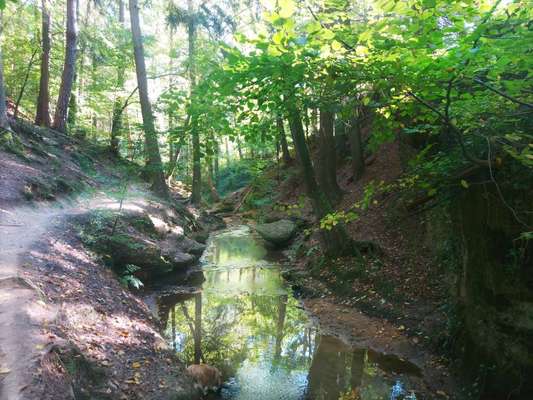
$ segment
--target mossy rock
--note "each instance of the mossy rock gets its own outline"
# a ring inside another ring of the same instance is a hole
[[[77,217],[76,221],[80,228],[80,237],[85,245],[104,257],[105,261],[119,273],[123,273],[128,265],[133,264],[141,268],[134,274],[144,280],[149,280],[168,273],[174,270],[188,266],[194,261],[194,257],[190,255],[177,256],[181,253],[177,250],[170,254],[162,253],[161,245],[158,241],[158,234],[152,222],[146,213],[130,211],[120,213],[109,210],[96,210]]]

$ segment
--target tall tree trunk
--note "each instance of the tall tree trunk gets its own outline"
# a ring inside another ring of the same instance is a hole
[[[195,97],[196,77],[195,50],[196,52],[196,16],[192,0],[188,0],[188,24],[187,29],[188,35],[189,79],[190,79],[191,125],[191,130],[193,153],[193,175],[191,201],[196,205],[200,205],[201,201],[201,158],[200,143],[197,118],[194,108]]]
[[[342,191],[338,185],[336,175],[337,171],[336,166],[336,156],[335,139],[333,134],[334,130],[334,113],[330,111],[322,109],[320,112],[320,122],[318,146],[318,161],[317,165],[318,179],[320,185],[327,195],[332,204],[338,203],[342,196]]]
[[[230,162],[230,161],[229,143],[227,137],[225,137],[225,149],[226,163],[226,167],[229,166]]]
[[[239,136],[237,136],[236,139],[237,148],[239,157],[239,160],[242,160],[243,158],[242,148],[241,143]]]
[[[202,296],[201,292],[195,293],[195,320],[194,327],[195,325],[194,334],[194,364],[200,364],[202,357],[201,343],[202,337]]]
[[[138,0],[129,0],[130,14],[136,71],[139,94],[145,139],[145,147],[146,169],[154,192],[164,197],[168,197],[168,189],[165,181],[157,137],[154,124],[154,118],[148,92],[148,88],[143,44],[139,18],[139,11]]]
[[[120,97],[117,97],[115,100],[113,109],[112,122],[110,143],[110,147],[111,153],[118,157],[119,154],[119,135],[122,129],[122,118],[123,110]]]
[[[323,191],[317,183],[314,170],[307,145],[299,110],[289,100],[289,123],[297,156],[301,167],[308,197],[310,198],[315,216],[319,221],[328,214],[334,211],[330,201]],[[330,230],[320,229],[320,233],[323,250],[327,254],[334,257],[353,253],[354,248],[353,244],[341,222]]]
[[[122,103],[123,99],[118,94],[115,99],[113,108],[112,125],[110,140],[110,147],[111,153],[117,156],[119,155],[119,138],[122,128],[122,116],[123,112]],[[119,92],[122,90],[125,82],[125,67],[121,64],[117,69],[117,81],[116,88]],[[125,21],[125,13],[124,2],[123,0],[119,0],[118,9],[118,20],[121,26],[123,26]]]
[[[55,112],[53,128],[61,132],[66,132],[67,112],[75,75],[77,44],[76,0],[67,0],[67,25],[66,34],[65,57],[59,94]]]
[[[358,116],[354,115],[350,120],[350,125],[348,128],[348,133],[350,145],[350,149],[352,161],[352,170],[354,181],[358,181],[362,176],[364,172],[365,166],[363,143],[362,139],[360,122]]]
[[[282,156],[285,164],[287,165],[291,163],[292,159],[289,152],[287,140],[283,122],[283,119],[279,116],[276,121],[278,131],[279,135],[282,153]]]
[[[50,127],[51,124],[49,106],[50,99],[49,92],[49,86],[50,72],[49,68],[50,60],[51,41],[50,34],[51,18],[48,6],[48,0],[42,0],[42,30],[41,34],[42,48],[40,74],[40,80],[39,93],[37,101],[37,106],[35,122],[36,124],[41,126]]]
[[[7,115],[7,101],[5,91],[4,77],[3,58],[1,43],[0,40],[0,129],[11,131],[11,130]],[[3,32],[3,10],[0,10],[0,39]],[[12,139],[9,133],[8,135],[8,139]]]
[[[219,177],[219,155],[220,151],[218,143],[217,143],[215,147],[214,167],[214,175],[215,185],[219,184],[218,183]]]
[[[0,129],[6,130],[10,130],[10,125],[7,116],[7,108],[5,90],[4,82],[3,63],[3,59],[2,50],[0,47]],[[1,18],[0,23],[2,23]]]

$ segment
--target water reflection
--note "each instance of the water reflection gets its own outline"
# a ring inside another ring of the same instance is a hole
[[[245,227],[239,227],[221,233],[213,237],[202,261],[205,278],[202,288],[193,293],[168,295],[158,299],[160,319],[167,324],[166,335],[187,364],[202,362],[217,366],[221,371],[226,382],[220,394],[221,399],[244,400],[257,400],[340,399],[386,399],[397,376],[407,379],[406,375],[419,376],[418,367],[392,356],[387,356],[364,349],[352,349],[333,337],[320,335],[282,281],[279,266],[265,260],[266,252],[260,241]]]

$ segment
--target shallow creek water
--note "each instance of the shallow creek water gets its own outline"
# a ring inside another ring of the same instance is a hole
[[[316,400],[359,399],[396,399],[392,396],[402,385],[408,395],[412,380],[421,375],[418,367],[393,355],[386,355],[362,348],[352,348],[333,336],[325,335],[312,321],[283,281],[279,263],[269,260],[268,252],[260,239],[247,226],[236,226],[212,235],[201,261],[201,272],[205,279],[198,290],[164,295],[157,299],[158,312],[166,326],[165,335],[186,364],[202,362],[219,367],[225,382],[220,393],[209,398],[240,400],[287,400],[310,399]]]

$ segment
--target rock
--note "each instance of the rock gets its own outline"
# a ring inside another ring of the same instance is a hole
[[[209,237],[209,233],[204,231],[200,231],[192,234],[191,237],[194,240],[202,244],[206,244]]]
[[[97,248],[104,253],[109,254],[112,260],[112,264],[116,267],[120,268],[129,264],[132,264],[141,267],[139,274],[144,278],[159,276],[171,272],[174,268],[172,260],[164,257],[157,242],[151,242],[135,236],[126,234],[117,234],[107,237],[101,236],[97,244]]]
[[[258,224],[255,228],[258,233],[267,241],[277,246],[284,246],[288,244],[294,235],[297,229],[296,224],[289,220],[283,219],[278,221],[270,223],[262,224]]]
[[[206,245],[199,243],[196,241],[192,239],[185,237],[184,237],[182,241],[180,243],[180,247],[184,252],[192,254],[197,256],[201,256],[205,250],[206,249]]]
[[[185,268],[191,266],[195,261],[196,257],[191,254],[178,251],[172,257],[172,263],[175,268]]]
[[[222,376],[220,371],[215,367],[205,364],[194,364],[189,366],[186,370],[188,374],[196,380],[198,388],[203,391],[204,395],[211,390],[216,392],[222,384]]]

